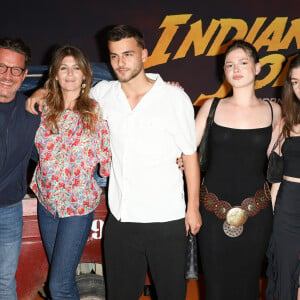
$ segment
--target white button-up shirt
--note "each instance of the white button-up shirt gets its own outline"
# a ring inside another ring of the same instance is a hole
[[[112,156],[112,161],[109,184],[108,201],[111,212],[117,219],[123,222],[136,222],[140,223],[163,222],[185,218],[185,204],[183,184],[183,176],[176,163],[176,158],[180,156],[182,152],[187,155],[193,154],[196,150],[196,144],[194,114],[192,103],[186,93],[178,87],[171,86],[163,81],[159,75],[146,74],[151,78],[156,80],[151,89],[147,92],[134,109],[131,108],[119,81],[103,81],[97,84],[91,91],[91,97],[99,101],[102,108],[104,117],[109,125]]]

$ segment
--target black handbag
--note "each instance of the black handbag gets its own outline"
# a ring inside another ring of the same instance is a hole
[[[275,143],[270,154],[269,159],[267,171],[267,180],[271,183],[277,183],[282,181],[284,164],[283,157],[276,153],[275,150],[279,144],[282,135],[280,133],[280,135]]]
[[[189,232],[187,237],[186,254],[185,274],[185,279],[198,279],[198,262],[197,243],[197,237],[190,232]]]
[[[207,118],[206,125],[200,144],[199,149],[199,159],[201,175],[207,171],[208,165],[209,156],[208,149],[208,143],[209,131],[214,119],[215,111],[220,99],[218,98],[214,98],[210,108],[209,114]]]

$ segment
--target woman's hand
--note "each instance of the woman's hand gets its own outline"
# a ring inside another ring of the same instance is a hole
[[[184,170],[184,165],[182,155],[176,159],[176,164],[177,164],[179,169],[182,171]]]
[[[173,86],[176,86],[183,90],[184,90],[184,89],[179,82],[171,81],[167,81],[167,83]]]

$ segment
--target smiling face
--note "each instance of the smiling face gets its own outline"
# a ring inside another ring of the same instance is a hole
[[[293,89],[294,92],[297,98],[300,100],[300,67],[298,67],[291,70],[291,74],[290,79],[291,77],[291,82]]]
[[[143,63],[145,62],[147,55],[147,50],[140,47],[137,42],[134,38],[125,38],[118,41],[109,41],[108,45],[110,53],[110,59],[111,65],[116,75],[120,82],[124,82],[125,83],[130,81],[138,76],[143,73]]]
[[[10,68],[4,73],[0,74],[0,102],[9,102],[13,100],[17,91],[20,87],[25,78],[27,71],[26,69],[20,76],[15,76],[11,74],[11,70]],[[24,69],[25,63],[25,55],[6,49],[0,48],[0,64],[3,64],[8,67],[15,67]]]
[[[57,73],[56,78],[58,81],[61,88],[62,93],[67,92],[78,92],[78,96],[80,93],[81,89],[81,85],[84,79],[84,76],[77,62],[73,56],[66,56],[62,60]]]
[[[250,57],[246,51],[240,48],[236,48],[238,49],[234,49],[228,53],[225,59],[224,70],[227,81],[231,84],[233,88],[237,88],[249,86],[253,86],[255,81],[255,77],[260,71],[260,63],[254,63],[254,59]]]

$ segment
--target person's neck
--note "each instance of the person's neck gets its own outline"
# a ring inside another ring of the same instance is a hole
[[[255,92],[254,88],[236,88],[238,89],[233,89],[233,95],[230,100],[240,106],[251,106],[257,104],[257,103],[259,100],[256,95]]]
[[[74,107],[77,99],[79,96],[78,91],[74,92],[73,91],[69,91],[67,92],[63,92],[63,94],[64,108],[68,110],[73,110]]]
[[[138,76],[127,82],[121,82],[121,87],[127,98],[130,105],[131,109],[134,109],[135,107],[140,101],[143,97],[152,87],[155,81],[149,78],[144,73],[139,76]]]

